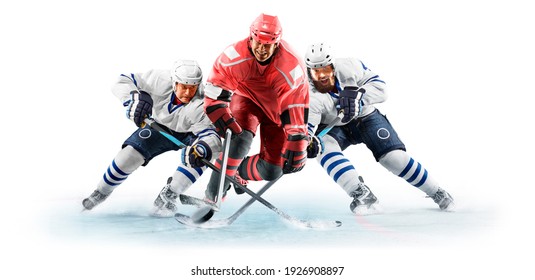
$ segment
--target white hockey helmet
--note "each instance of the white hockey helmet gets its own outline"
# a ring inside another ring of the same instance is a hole
[[[305,57],[305,61],[307,68],[320,68],[334,63],[334,58],[331,52],[331,47],[325,43],[316,43],[309,46],[306,53]]]
[[[202,81],[202,71],[197,62],[193,60],[179,60],[174,63],[173,69],[172,67],[171,71],[171,75],[174,82],[187,85],[199,85]]]

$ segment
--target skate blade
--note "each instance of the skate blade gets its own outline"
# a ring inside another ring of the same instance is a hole
[[[357,206],[353,211],[354,214],[360,216],[366,216],[368,215],[379,214],[383,212],[383,210],[381,206],[378,204],[376,203],[369,206],[365,205],[363,205]]]
[[[456,210],[456,206],[454,202],[451,202],[446,208],[442,209],[441,210],[445,212],[455,212]]]

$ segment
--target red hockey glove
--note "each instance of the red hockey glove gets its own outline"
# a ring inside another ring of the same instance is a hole
[[[302,170],[306,162],[307,156],[308,137],[302,134],[288,135],[288,139],[284,144],[282,156],[284,158],[283,171],[284,174],[293,173]]]
[[[209,102],[205,101],[206,106],[205,109],[206,113],[216,128],[217,133],[222,137],[224,137],[226,129],[229,128],[233,133],[233,135],[238,135],[242,133],[242,129],[236,121],[232,115],[227,102]]]

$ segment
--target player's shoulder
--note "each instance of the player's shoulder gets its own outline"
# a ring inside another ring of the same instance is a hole
[[[226,47],[222,53],[219,58],[219,63],[224,66],[230,66],[234,65],[250,60],[254,58],[250,52],[248,48],[248,38],[243,40],[239,41],[230,45]]]
[[[277,70],[285,76],[289,81],[292,85],[296,85],[300,84],[304,82],[306,77],[304,63],[293,49],[288,43],[281,39],[277,56],[274,62]]]
[[[279,45],[279,49],[277,54],[278,58],[275,62],[278,68],[286,70],[291,70],[296,67],[304,68],[304,64],[301,58],[287,42],[282,39]]]
[[[342,69],[349,68],[347,69],[363,68],[365,69],[365,65],[362,62],[362,61],[357,58],[353,57],[342,57],[338,58],[337,56],[334,61],[334,67],[337,69],[344,68]]]

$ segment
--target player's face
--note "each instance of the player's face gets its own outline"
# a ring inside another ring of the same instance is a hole
[[[178,99],[183,103],[189,103],[194,96],[198,88],[198,85],[186,85],[178,83],[175,83],[175,93]]]
[[[310,69],[311,78],[315,87],[319,92],[326,93],[334,90],[335,86],[335,80],[334,69],[331,65],[319,68]]]
[[[277,47],[277,43],[271,44],[263,44],[258,42],[253,38],[251,38],[251,49],[255,57],[259,62],[263,62],[267,60],[272,56],[275,51]]]

